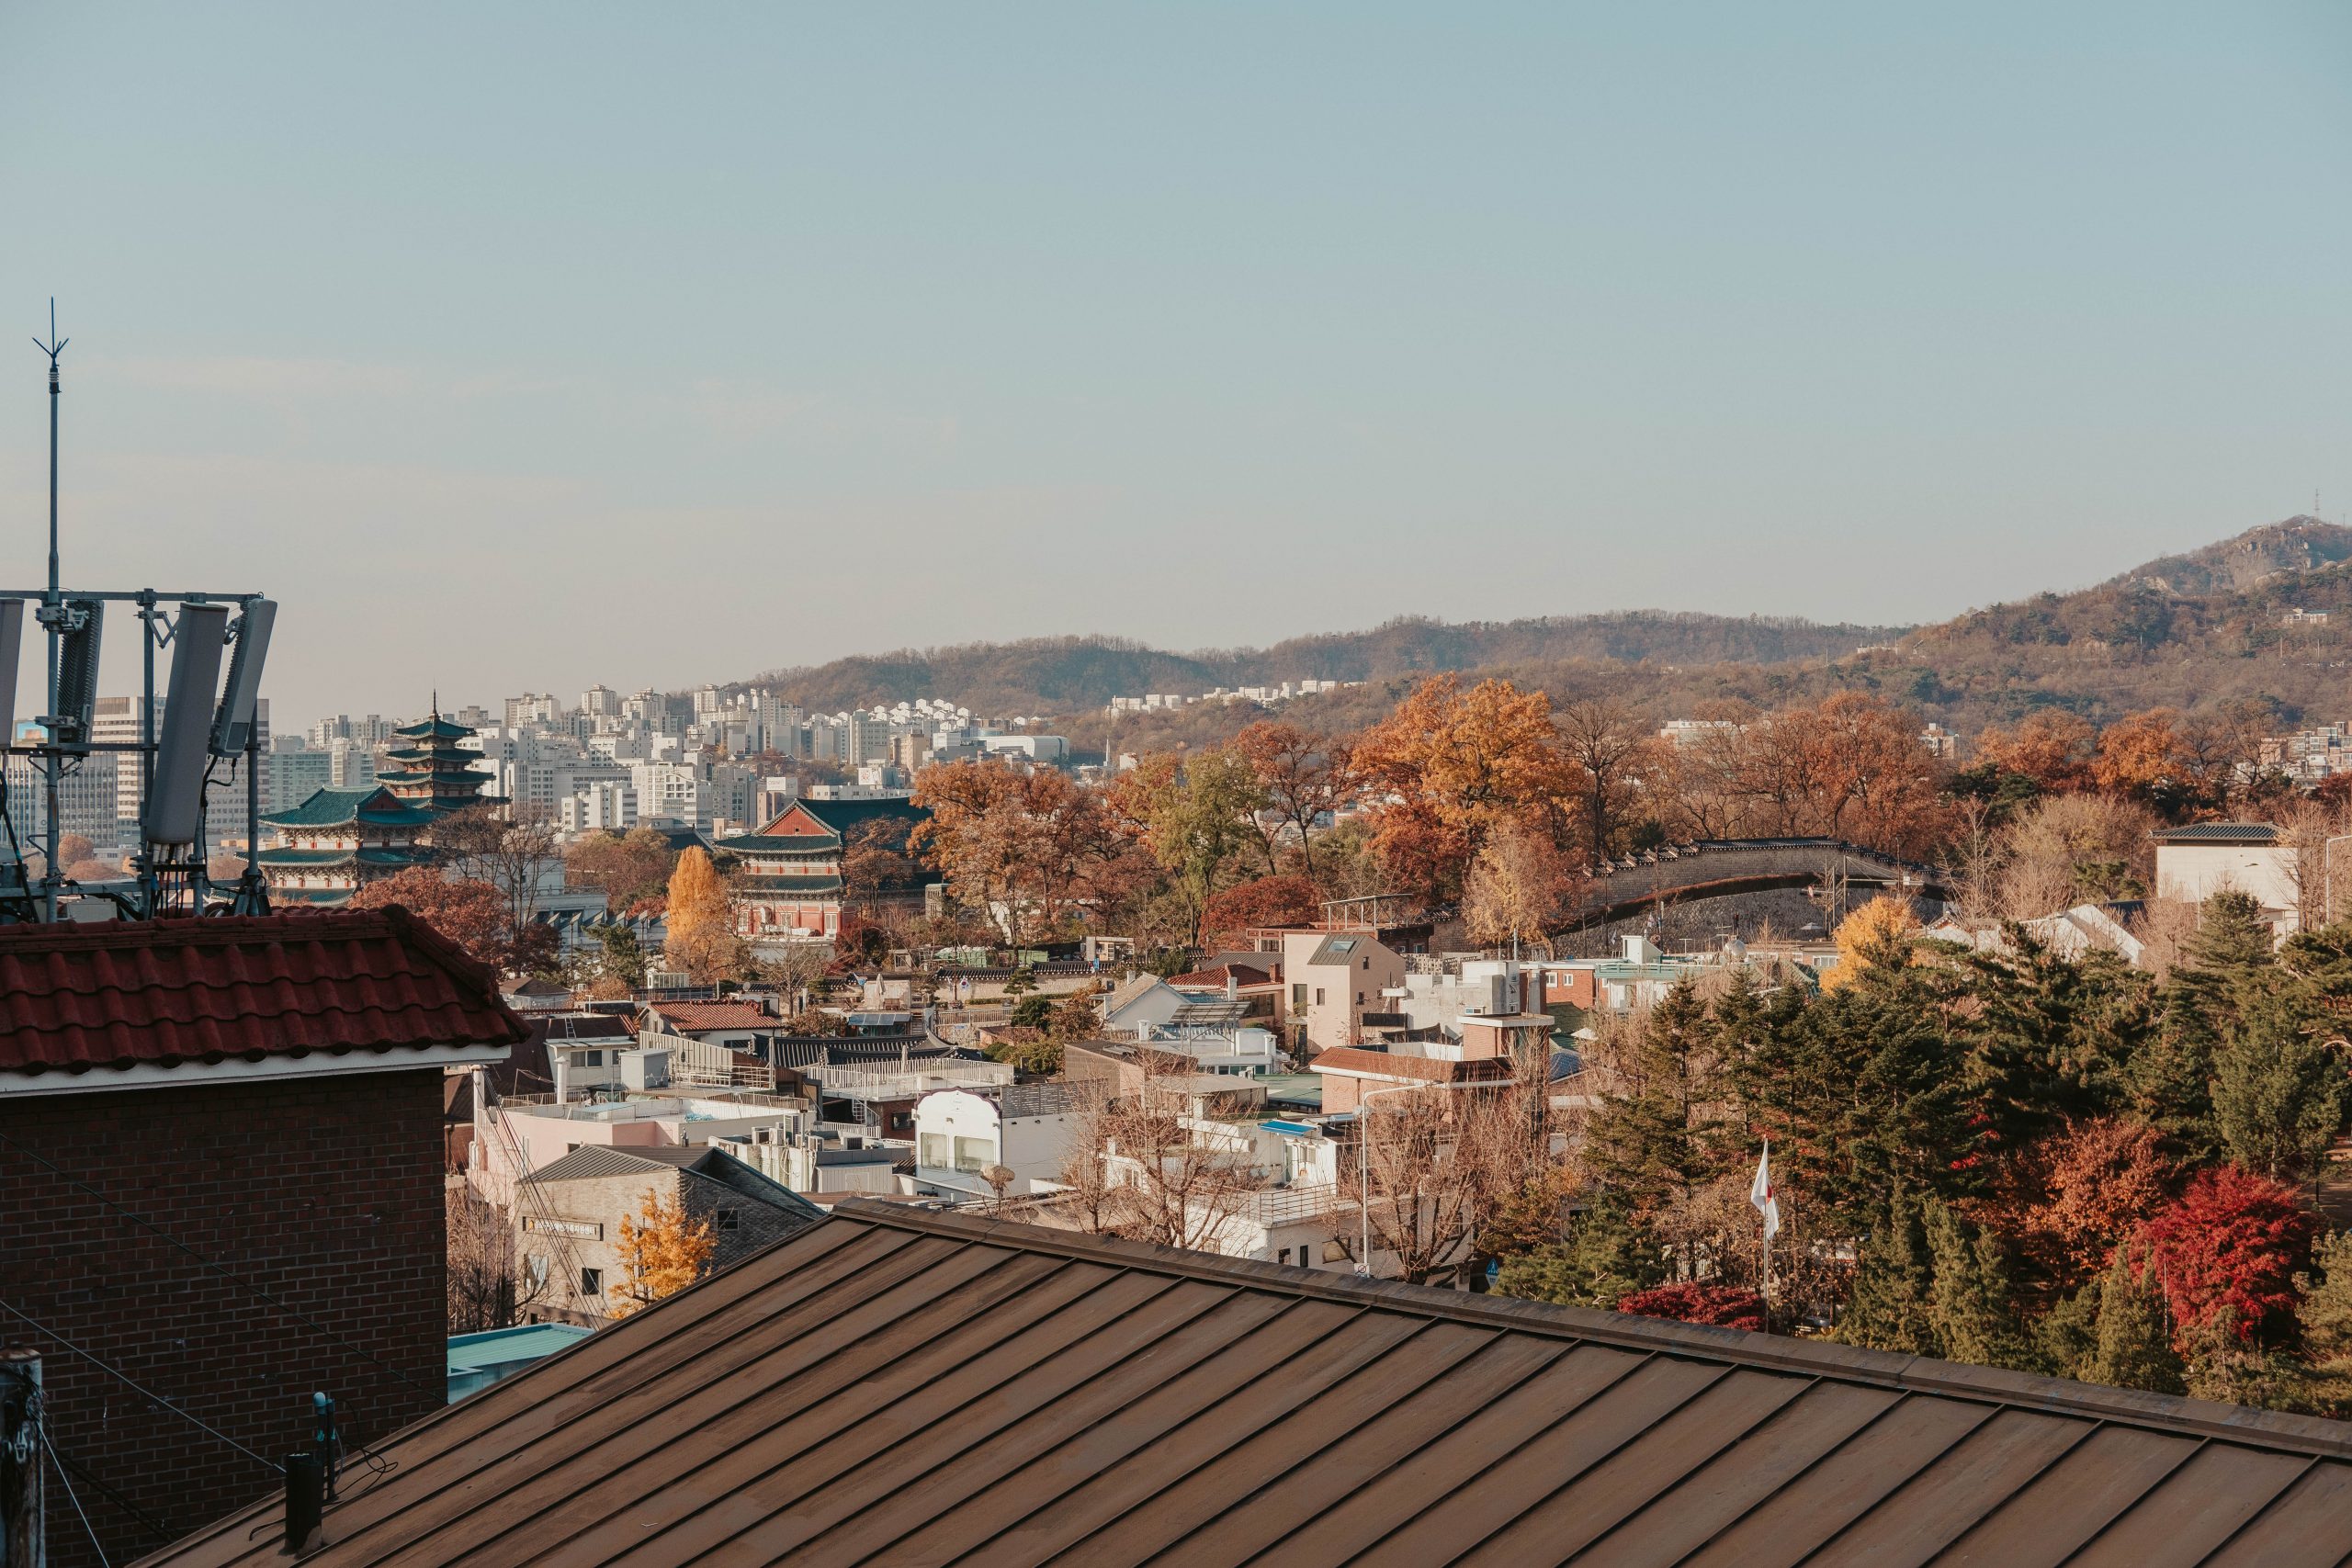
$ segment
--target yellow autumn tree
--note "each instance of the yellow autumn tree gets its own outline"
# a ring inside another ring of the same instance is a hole
[[[1908,899],[1883,895],[1853,910],[1841,921],[1833,935],[1840,958],[1822,977],[1821,987],[1826,993],[1856,984],[1863,971],[1871,964],[1901,964],[1906,962],[1913,939],[1922,929]]]
[[[638,1220],[622,1217],[616,1247],[625,1277],[609,1289],[616,1316],[626,1315],[678,1292],[695,1283],[707,1269],[718,1245],[710,1221],[690,1219],[679,1197],[663,1200],[649,1188],[641,1202]]]
[[[738,968],[740,942],[735,932],[733,912],[725,884],[707,852],[695,846],[681,854],[669,882],[666,904],[665,960],[674,968],[682,969],[699,983],[722,979]]]
[[[1550,932],[1558,922],[1574,879],[1565,857],[1547,837],[1518,822],[1504,822],[1479,852],[1466,878],[1462,913],[1473,940],[1500,949],[1515,942],[1532,945],[1551,956]]]

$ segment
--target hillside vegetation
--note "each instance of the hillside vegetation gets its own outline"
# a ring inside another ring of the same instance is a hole
[[[1297,637],[1263,648],[1169,653],[1131,641],[1094,637],[1068,637],[965,645],[842,659],[820,667],[773,671],[754,681],[816,712],[929,695],[951,697],[980,713],[1063,715],[1105,705],[1113,696],[1163,693],[1193,695],[1212,688],[1280,683],[1307,678],[1360,681],[1541,663],[1650,664],[1778,663],[1824,660],[1902,636],[1903,627],[1818,624],[1790,618],[1631,611],[1583,616],[1464,623],[1404,617],[1363,632]]]
[[[759,678],[810,710],[828,711],[928,694],[953,698],[987,716],[1048,716],[1082,746],[1212,743],[1248,720],[1251,706],[1107,719],[1100,712],[1113,695],[1204,691],[1315,677],[1367,682],[1363,690],[1303,703],[1293,713],[1305,723],[1361,723],[1384,712],[1426,674],[1453,671],[1500,674],[1566,702],[1603,694],[1659,714],[1692,715],[1722,703],[1769,706],[1855,689],[1879,693],[1963,732],[2055,705],[2101,723],[2135,709],[2259,700],[2288,722],[2341,717],[2352,656],[2352,529],[2300,515],[2196,550],[2155,559],[2093,587],[1998,604],[1917,629],[1644,611],[1475,624],[1402,618],[1363,632],[1295,637],[1261,648],[1173,653],[1104,637],[1062,637],[861,656]]]

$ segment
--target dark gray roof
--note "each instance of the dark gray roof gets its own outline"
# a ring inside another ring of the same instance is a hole
[[[693,1165],[709,1152],[707,1145],[586,1145],[571,1151],[528,1174],[524,1179],[530,1184],[608,1179],[613,1177],[636,1175],[664,1168],[683,1168]]]
[[[399,1562],[707,1563],[1381,1563],[1634,1568],[1973,1562],[2014,1568],[2332,1564],[2352,1550],[2352,1427],[1832,1345],[1380,1282],[851,1200],[820,1223],[377,1445],[395,1467],[330,1506],[314,1568]],[[188,1565],[278,1562],[275,1497],[188,1539],[152,1562]]]
[[[1342,931],[1326,938],[1310,955],[1303,966],[1337,964],[1353,967],[1364,957],[1370,945],[1378,939],[1370,931]]]
[[[741,1160],[710,1145],[669,1146],[587,1146],[569,1153],[524,1179],[533,1184],[639,1176],[666,1169],[675,1169],[710,1180],[745,1196],[812,1221],[821,1215],[821,1209]]]
[[[2281,830],[2272,824],[2242,822],[2207,822],[2155,830],[2150,837],[2156,843],[2265,845],[2278,842]]]

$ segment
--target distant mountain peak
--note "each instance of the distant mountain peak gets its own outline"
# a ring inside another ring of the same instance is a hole
[[[2352,558],[2352,529],[2307,514],[2299,514],[2283,521],[2250,528],[2233,537],[2180,554],[2158,558],[2101,586],[2144,585],[2180,597],[2244,591],[2279,574],[2312,571]]]

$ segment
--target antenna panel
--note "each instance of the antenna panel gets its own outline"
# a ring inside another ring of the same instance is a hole
[[[0,599],[0,746],[15,744],[15,699],[21,650],[25,607],[23,599]]]
[[[97,690],[104,602],[93,599],[67,599],[63,606],[76,625],[59,637],[58,688],[53,744],[71,747],[86,743],[92,731]]]
[[[142,811],[141,836],[150,842],[175,847],[193,844],[202,822],[204,776],[209,761],[207,741],[214,712],[230,613],[226,605],[192,604],[184,605],[178,620],[165,705],[149,794]]]
[[[211,730],[209,749],[214,756],[232,757],[243,753],[254,733],[259,687],[277,606],[275,601],[257,599],[248,603],[238,623],[226,684]]]

